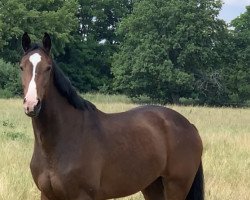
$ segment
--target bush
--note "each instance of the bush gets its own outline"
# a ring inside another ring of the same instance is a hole
[[[195,98],[186,98],[182,97],[179,99],[179,103],[182,105],[189,106],[199,105],[199,99],[198,98],[194,99]]]
[[[22,89],[21,91],[21,86],[19,73],[19,69],[17,66],[10,63],[3,61],[5,60],[0,59],[0,78],[1,76],[0,83],[0,98],[8,98],[21,95]]]

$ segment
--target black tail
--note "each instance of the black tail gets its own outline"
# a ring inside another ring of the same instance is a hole
[[[199,167],[195,177],[193,183],[186,199],[187,200],[204,200],[204,180],[203,171],[202,162]]]

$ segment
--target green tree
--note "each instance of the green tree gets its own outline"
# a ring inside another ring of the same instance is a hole
[[[10,63],[6,62],[1,59],[0,60],[0,98],[7,97],[7,98],[19,95],[21,94],[21,87],[19,74],[19,70],[17,66]]]
[[[226,31],[226,27],[225,23],[217,18],[221,7],[221,1],[213,0],[190,0],[186,1],[178,0],[142,0],[134,4],[134,12],[121,22],[118,30],[118,34],[124,37],[118,53],[113,58],[113,66],[112,71],[115,77],[115,87],[120,91],[125,92],[131,96],[136,96],[145,94],[164,103],[169,102],[178,102],[179,97],[190,97],[209,96],[209,90],[204,92],[199,83],[202,83],[202,78],[209,72],[212,74],[218,71],[220,60],[220,54],[215,50],[220,44],[220,33]],[[211,86],[218,90],[218,85]],[[207,77],[212,77],[208,74]]]
[[[61,55],[56,58],[70,78],[75,86],[81,91],[84,92],[93,90],[110,91],[110,85],[112,77],[110,72],[111,62],[111,57],[117,50],[117,43],[121,40],[115,33],[118,22],[132,10],[132,0],[120,0],[116,1],[110,0],[79,0],[79,7],[76,15],[78,20],[78,29],[73,33],[74,40],[66,46],[65,55]]]
[[[24,32],[28,32],[31,36],[34,41],[40,41],[42,36],[44,32],[48,32],[52,35],[54,44],[54,49],[53,50],[55,54],[62,53],[66,43],[67,43],[73,38],[70,36],[71,32],[75,30],[77,25],[77,19],[75,16],[77,9],[77,0],[66,0],[68,1],[60,0],[44,0],[35,2],[31,0],[1,0],[0,3],[0,55],[4,60],[13,62],[13,63],[18,61],[22,52],[20,42],[21,37]]]
[[[231,68],[226,71],[228,78],[228,87],[230,91],[230,96],[233,103],[237,103],[241,104],[250,99],[250,6],[246,6],[246,12],[242,14],[231,22],[231,23],[234,28],[232,32],[233,35],[236,57],[234,64]]]

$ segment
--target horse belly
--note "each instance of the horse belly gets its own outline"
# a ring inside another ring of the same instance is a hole
[[[161,175],[164,170],[166,166],[166,150],[165,146],[162,142],[158,142],[156,146],[153,142],[147,148],[143,147],[138,151],[134,151],[130,148],[129,152],[124,152],[117,156],[117,159],[113,160],[105,166],[102,176],[101,180],[101,188],[102,192],[106,195],[105,198],[116,198],[130,195],[135,193],[144,189],[153,182]]]

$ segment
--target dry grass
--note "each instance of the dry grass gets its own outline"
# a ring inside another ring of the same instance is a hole
[[[204,151],[203,158],[206,186],[206,199],[211,200],[250,200],[250,109],[213,108],[199,107],[189,107],[169,106],[181,113],[197,126],[204,142]],[[33,144],[33,136],[30,119],[23,114],[23,112],[20,99],[12,99],[10,100],[0,100],[0,153],[1,157],[0,166],[0,200],[35,200],[39,199],[39,193],[33,182],[29,169],[29,162],[32,154]],[[130,103],[121,103],[113,102],[111,99],[102,104],[100,100],[96,101],[99,109],[108,112],[117,112],[127,110],[136,106]],[[141,194],[138,194],[125,198],[133,200],[142,199]]]

